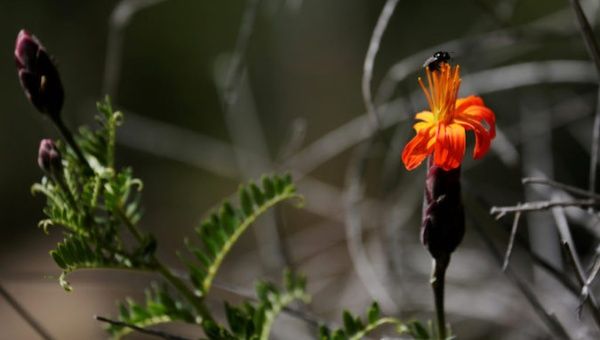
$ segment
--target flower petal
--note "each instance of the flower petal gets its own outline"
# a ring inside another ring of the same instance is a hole
[[[476,141],[473,153],[473,158],[478,159],[484,156],[490,148],[491,140],[496,136],[495,123],[495,116],[491,109],[485,106],[482,99],[476,96],[469,96],[469,97],[458,99],[456,103],[455,115],[454,122],[461,125],[466,128],[475,132]]]
[[[433,151],[433,147],[435,143],[435,136],[431,133],[432,129],[431,128],[427,129],[420,130],[415,137],[413,137],[409,143],[405,147],[402,154],[402,160],[407,170],[412,170],[419,166],[428,155]]]
[[[474,119],[463,118],[461,119],[456,119],[455,122],[461,125],[468,130],[473,130],[475,135],[475,146],[473,152],[473,159],[479,159],[485,155],[489,149],[491,142],[492,136],[481,123],[481,122]]]
[[[434,116],[432,112],[428,111],[422,111],[416,114],[416,119],[421,120],[425,122],[433,122],[434,120]]]
[[[475,105],[479,106],[483,106],[485,105],[482,98],[478,96],[470,95],[470,96],[463,98],[459,98],[456,100],[455,109],[457,111],[463,111],[466,107]]]
[[[494,138],[496,134],[495,123],[495,116],[492,110],[485,106],[474,105],[466,108],[463,112],[463,114],[471,118],[477,119],[479,121],[485,121],[489,128],[488,128],[491,138]]]
[[[437,139],[435,144],[434,157],[434,164],[442,168],[447,171],[459,167],[464,157],[466,140],[464,127],[459,124],[439,124],[437,134]]]
[[[474,118],[480,121],[484,120],[489,127],[490,134],[493,139],[495,136],[495,116],[492,110],[486,107],[481,97],[471,95],[465,98],[461,98],[457,99],[455,109],[455,117],[460,117],[467,116],[471,118]]]
[[[427,129],[430,129],[435,122],[434,123],[434,118],[433,113],[432,113],[428,111],[424,111],[417,113],[416,118],[416,119],[420,120],[419,122],[415,123],[413,127],[418,134],[421,130]]]

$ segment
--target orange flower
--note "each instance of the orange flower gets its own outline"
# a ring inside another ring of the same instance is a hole
[[[419,166],[426,157],[433,153],[433,164],[442,168],[447,171],[459,167],[464,157],[466,142],[465,130],[473,130],[475,135],[475,147],[473,153],[474,159],[480,159],[489,149],[491,141],[495,136],[495,117],[493,112],[485,106],[482,99],[477,96],[456,99],[461,81],[459,66],[452,67],[446,63],[442,63],[439,71],[426,70],[429,87],[427,89],[420,77],[418,81],[425,94],[431,111],[424,111],[417,113],[416,117],[419,121],[413,126],[417,134],[405,147],[402,154],[402,159],[406,168],[412,170]]]

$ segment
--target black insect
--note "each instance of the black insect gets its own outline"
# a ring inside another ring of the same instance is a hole
[[[440,65],[443,63],[447,63],[451,58],[450,53],[445,51],[439,51],[437,52],[436,52],[424,62],[423,67],[423,68],[427,68],[431,71],[439,71],[440,69]]]

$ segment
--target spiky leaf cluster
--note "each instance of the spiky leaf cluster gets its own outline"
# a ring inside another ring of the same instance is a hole
[[[145,304],[143,305],[136,303],[132,299],[128,299],[124,302],[119,303],[119,320],[130,325],[135,325],[139,327],[146,327],[158,324],[175,321],[181,321],[189,323],[195,323],[198,317],[195,313],[192,307],[186,304],[177,296],[172,295],[165,285],[158,285],[154,284],[151,288],[146,290],[145,295]],[[119,338],[131,332],[131,328],[120,325],[110,325],[107,329],[113,338]]]
[[[73,151],[61,143],[57,143],[62,156],[63,173],[43,177],[41,182],[33,185],[32,192],[43,194],[47,198],[44,212],[47,217],[38,224],[47,232],[50,226],[62,227],[66,238],[51,254],[56,263],[63,269],[60,282],[65,289],[71,289],[64,278],[67,273],[80,268],[143,268],[153,265],[149,259],[155,248],[155,241],[150,236],[141,236],[142,240],[136,247],[126,247],[123,233],[127,226],[125,222],[136,224],[141,215],[138,192],[141,188],[141,182],[133,177],[131,169],[114,169],[114,153],[116,129],[122,119],[122,113],[112,111],[110,103],[107,99],[97,105],[100,113],[97,117],[100,127],[95,130],[83,129],[76,137],[86,156],[88,164],[82,164]]]
[[[186,245],[188,249],[195,257],[197,261],[193,262],[186,261],[190,275],[190,279],[200,296],[205,296],[208,292],[219,268],[223,260],[235,243],[247,228],[263,213],[276,204],[286,200],[295,198],[301,200],[301,196],[296,193],[296,189],[289,174],[285,176],[271,175],[273,176],[262,176],[261,187],[251,182],[247,185],[241,185],[238,192],[239,202],[239,208],[226,201],[196,228],[195,232],[201,243],[200,247],[187,240]]]
[[[379,306],[375,301],[369,308],[368,308],[364,322],[360,316],[355,316],[346,310],[343,313],[343,327],[336,330],[332,330],[328,327],[324,325],[319,328],[319,340],[357,340],[362,339],[370,332],[383,325],[388,324],[394,325],[399,334],[401,332],[399,328],[403,326],[402,322],[400,320],[390,317],[382,317]]]
[[[306,281],[304,277],[294,275],[290,271],[286,271],[284,278],[284,289],[280,290],[273,284],[266,282],[259,282],[256,286],[256,291],[258,302],[254,304],[247,302],[240,306],[232,306],[225,302],[225,309],[229,330],[214,323],[205,325],[206,334],[209,339],[218,340],[228,339],[247,340],[268,340],[269,335],[272,325],[276,318],[285,307],[296,300],[308,302],[309,297],[306,291]]]
[[[430,321],[427,327],[423,326],[420,322],[415,320],[404,322],[395,318],[382,316],[379,305],[374,301],[367,311],[364,321],[360,316],[355,316],[346,310],[343,313],[343,327],[339,329],[333,330],[324,325],[319,328],[319,340],[359,340],[364,338],[369,333],[382,326],[387,325],[393,326],[397,334],[410,337],[405,339],[422,340],[438,339],[436,330]],[[447,334],[449,334],[445,340],[455,339],[448,327]]]
[[[434,322],[429,321],[425,327],[421,322],[416,320],[412,320],[401,325],[398,329],[402,334],[406,334],[410,336],[415,340],[423,340],[436,339],[440,338],[437,331],[437,327],[434,327]],[[447,325],[446,334],[447,334],[445,340],[451,340],[456,338],[452,333],[452,331],[449,325]]]

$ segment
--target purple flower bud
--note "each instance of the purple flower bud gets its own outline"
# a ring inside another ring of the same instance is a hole
[[[47,174],[59,177],[62,176],[63,170],[62,163],[62,159],[61,155],[54,142],[50,139],[43,139],[40,143],[38,154],[38,164],[41,169]]]
[[[25,30],[21,30],[18,35],[15,47],[15,58],[19,79],[27,97],[40,112],[48,114],[52,119],[58,119],[64,100],[64,94],[62,84],[57,69],[43,46],[37,38],[29,33]]]
[[[425,193],[423,211],[423,217],[421,233],[421,241],[435,259],[439,259],[450,255],[455,250],[462,240],[465,232],[465,219],[461,196],[460,175],[460,167],[448,171],[444,170],[440,167],[434,165],[430,158],[428,166],[428,171],[425,186]]]

